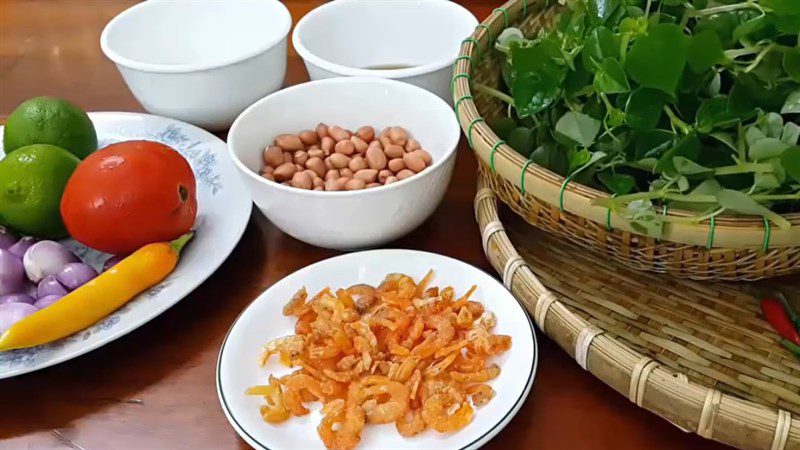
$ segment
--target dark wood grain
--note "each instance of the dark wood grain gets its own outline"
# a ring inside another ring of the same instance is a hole
[[[281,233],[255,210],[242,240],[222,267],[193,293],[159,317],[125,337],[77,359],[41,371],[0,382],[0,449],[59,448],[108,449],[218,449],[247,447],[228,424],[219,407],[214,384],[214,371],[219,347],[227,329],[239,312],[258,294],[284,276],[311,263],[332,256],[337,252],[307,246]],[[0,114],[8,114],[21,100],[38,95],[51,95],[67,98],[89,111],[142,111],[113,66],[100,52],[99,35],[106,22],[133,2],[122,0],[72,0],[28,1],[2,0],[0,7]],[[485,448],[568,449],[634,449],[719,448],[723,447],[682,432],[662,419],[640,409],[583,370],[545,336],[540,335],[540,367],[531,395],[515,419]],[[430,220],[410,235],[387,246],[418,249],[444,254],[492,271],[482,253],[472,208],[476,165],[473,157],[462,141],[454,178],[444,201]],[[290,51],[287,85],[306,81],[307,75],[296,54]],[[315,1],[287,1],[295,22],[320,2]],[[501,2],[471,1],[464,3],[481,19]]]

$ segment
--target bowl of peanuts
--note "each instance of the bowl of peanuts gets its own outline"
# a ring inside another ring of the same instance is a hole
[[[442,199],[451,177],[460,136],[458,124],[450,106],[440,98],[424,89],[406,83],[380,78],[348,77],[314,81],[290,87],[265,97],[248,108],[234,122],[228,137],[229,152],[255,204],[270,221],[287,234],[309,244],[333,249],[348,250],[378,246],[403,236],[417,227],[431,215]]]

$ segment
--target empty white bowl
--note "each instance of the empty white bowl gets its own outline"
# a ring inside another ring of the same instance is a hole
[[[255,204],[271,222],[286,233],[300,240],[317,246],[345,250],[376,246],[398,238],[414,229],[430,216],[442,199],[451,178],[460,130],[453,111],[443,100],[423,89],[409,84],[378,78],[345,77],[309,82],[284,89],[268,96],[245,110],[232,125],[228,137],[229,151]],[[433,164],[417,174],[394,184],[363,190],[334,192],[302,190],[267,180],[260,176],[263,151],[279,134],[294,133],[314,128],[318,122],[354,129],[368,124],[380,130],[388,126],[403,126],[433,156]]]
[[[116,65],[132,93],[148,112],[178,119],[212,130],[226,129],[242,111],[256,100],[280,88],[286,72],[286,43],[292,20],[287,8],[278,0],[150,0],[138,4],[122,12],[108,23],[101,35],[101,49]]]
[[[345,76],[369,76],[395,79],[417,85],[434,93],[451,103],[450,83],[452,76],[452,66],[458,54],[462,41],[472,33],[478,22],[468,10],[454,2],[445,0],[337,0],[314,9],[299,21],[292,35],[293,46],[302,58],[312,80]]]

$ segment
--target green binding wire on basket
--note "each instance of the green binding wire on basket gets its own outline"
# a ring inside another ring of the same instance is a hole
[[[470,55],[462,55],[457,57],[454,61],[453,66],[453,71],[455,71],[456,66],[460,60],[468,60],[469,62],[469,66],[471,71],[475,71],[474,64]]]
[[[481,51],[479,42],[474,37],[470,36],[461,41],[461,45],[462,45],[468,42],[474,44],[476,51],[477,59],[480,60],[481,58]]]
[[[473,119],[469,125],[468,127],[467,136],[468,140],[468,144],[470,148],[473,148],[473,144],[472,135],[473,128],[477,123],[484,122],[484,120],[482,117],[478,117],[474,119]]]
[[[497,12],[502,12],[504,19],[504,28],[507,28],[509,25],[509,19],[508,12],[505,8],[500,7],[496,8],[492,11],[493,14]]]
[[[609,232],[610,231],[612,230],[611,221],[611,212],[612,212],[610,208],[607,209],[606,222],[606,228]],[[612,197],[612,198],[616,197],[617,194],[613,194]]]
[[[451,95],[455,95],[455,84],[458,78],[466,78],[468,81],[468,83],[471,83],[471,78],[470,74],[466,73],[459,73],[454,75],[451,81]]]
[[[770,224],[768,219],[764,218],[765,232],[764,240],[763,244],[762,249],[763,252],[767,252],[769,245],[771,231],[770,228]]]
[[[491,30],[489,26],[481,23],[476,26],[476,31],[479,29],[484,29],[486,32],[489,38],[489,43],[488,47],[491,47],[492,43],[493,43],[494,39],[492,35]]]
[[[455,103],[455,110],[456,116],[458,116],[460,103],[465,100],[472,100],[474,96],[467,94],[458,99]]]
[[[710,229],[708,239],[706,246],[707,249],[711,249],[713,245],[714,236],[715,232],[715,216],[711,216],[710,221]]]
[[[498,140],[492,147],[490,151],[490,168],[492,172],[495,172],[494,162],[494,158],[496,151],[500,145],[506,144],[506,142],[502,140]]]
[[[568,175],[565,179],[561,186],[559,194],[559,210],[564,213],[563,200],[564,192],[568,183],[572,181],[572,175]]]
[[[525,190],[525,177],[528,166],[533,162],[532,158],[529,158],[525,163],[522,168],[521,174],[520,177],[520,186],[522,195],[525,195],[526,191]]]

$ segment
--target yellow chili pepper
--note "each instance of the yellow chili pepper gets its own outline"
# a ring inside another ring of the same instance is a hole
[[[171,242],[152,243],[144,246],[89,282],[71,292],[53,304],[24,318],[13,325],[0,336],[0,351],[31,347],[48,343],[63,338],[86,328],[102,319],[148,288],[160,282],[173,271],[177,264],[180,251],[194,234],[190,232]]]

